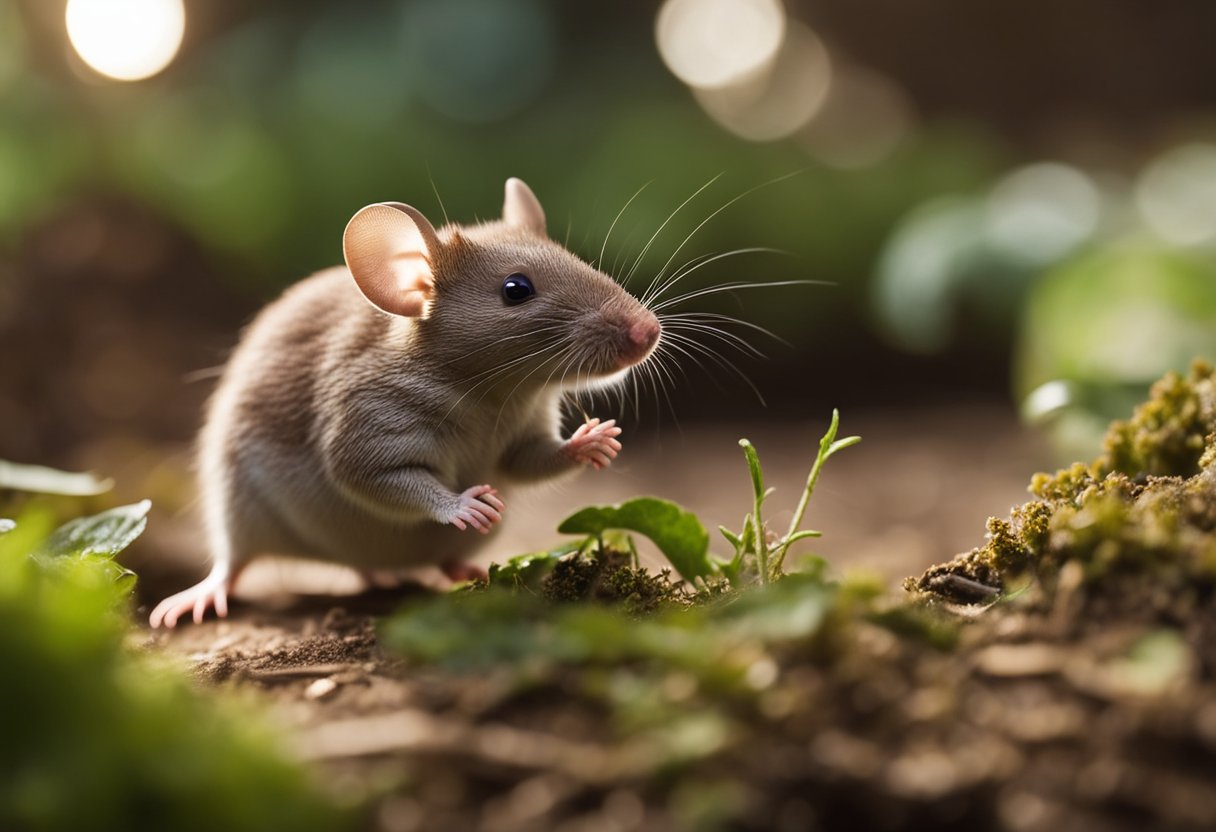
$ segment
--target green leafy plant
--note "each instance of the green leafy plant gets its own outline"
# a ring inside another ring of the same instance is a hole
[[[249,703],[227,696],[201,695],[183,670],[146,651],[132,649],[130,607],[134,576],[113,559],[145,530],[150,503],[145,501],[58,524],[52,504],[34,496],[10,519],[0,522],[0,664],[7,680],[0,688],[0,710],[6,722],[0,749],[0,829],[169,828],[180,830],[326,830],[344,827],[343,816],[287,756],[263,722],[250,714]],[[61,492],[55,472],[25,482]]]
[[[702,586],[716,576],[722,576],[734,587],[742,586],[753,573],[760,584],[772,583],[784,574],[784,565],[789,548],[799,540],[821,536],[821,532],[799,528],[824,464],[835,453],[859,442],[858,435],[837,439],[839,413],[834,409],[830,426],[818,445],[819,449],[791,523],[785,534],[778,538],[772,536],[763,520],[762,505],[774,490],[765,488],[762,468],[755,447],[746,439],[739,440],[748,464],[754,495],[752,511],[745,516],[742,530],[736,533],[722,526],[718,529],[735,550],[730,559],[714,558],[709,552],[709,534],[696,515],[673,502],[654,497],[638,497],[616,505],[586,507],[567,517],[558,527],[558,532],[591,536],[579,543],[560,547],[561,556],[586,549],[589,544],[597,542],[600,553],[604,552],[604,534],[610,530],[624,530],[641,534],[653,541],[682,578],[691,585]],[[526,568],[535,572],[544,566],[544,553],[535,553],[512,559],[507,567],[494,567],[500,576],[519,573]],[[632,551],[632,541],[626,537],[626,546]]]
[[[820,442],[818,453],[808,476],[802,495],[786,533],[779,538],[773,537],[763,519],[762,506],[775,489],[765,487],[762,468],[757,451],[749,440],[741,439],[739,443],[745,454],[753,488],[753,509],[744,519],[742,530],[737,533],[720,526],[719,530],[735,550],[734,557],[720,567],[731,583],[737,583],[749,559],[754,562],[759,583],[765,584],[775,581],[783,574],[786,556],[792,544],[800,540],[822,536],[820,531],[799,529],[824,463],[836,453],[861,441],[859,435],[836,439],[839,423],[839,412],[834,409],[830,426]]]
[[[709,538],[707,531],[695,515],[673,502],[653,497],[638,497],[614,506],[595,506],[584,508],[563,520],[557,530],[562,533],[591,535],[602,541],[605,530],[619,529],[637,532],[649,538],[661,551],[680,575],[689,582],[710,577],[719,570],[708,554]]]

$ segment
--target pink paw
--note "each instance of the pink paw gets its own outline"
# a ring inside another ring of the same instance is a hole
[[[483,534],[488,533],[494,524],[501,520],[501,512],[505,509],[505,505],[497,495],[497,490],[488,485],[478,485],[465,490],[459,497],[459,507],[448,522],[462,530],[470,526]]]
[[[193,621],[197,624],[201,623],[208,608],[214,607],[218,617],[226,617],[228,612],[228,581],[224,579],[219,580],[209,577],[201,582],[160,602],[150,614],[149,623],[154,630],[162,625],[168,628],[174,628],[179,618],[187,612],[192,612]]]
[[[590,465],[599,470],[608,466],[621,450],[622,444],[615,438],[623,432],[613,419],[602,422],[596,417],[581,425],[563,445],[563,452],[576,463]]]

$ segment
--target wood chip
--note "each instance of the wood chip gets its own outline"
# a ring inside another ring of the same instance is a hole
[[[338,664],[324,664],[257,670],[249,670],[248,677],[259,681],[285,681],[302,678],[331,676],[348,670],[357,669],[359,665],[351,663],[342,663]]]

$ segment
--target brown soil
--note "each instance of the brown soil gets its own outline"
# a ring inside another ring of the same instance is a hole
[[[729,705],[743,731],[719,738],[679,770],[657,771],[644,736],[621,737],[602,707],[561,674],[521,686],[517,673],[459,674],[405,662],[377,646],[375,622],[395,607],[434,592],[417,586],[340,598],[307,595],[273,611],[262,604],[239,604],[229,620],[149,635],[148,642],[185,657],[204,681],[260,691],[304,758],[315,761],[331,792],[367,804],[366,827],[391,832],[413,830],[923,829],[1210,829],[1216,827],[1216,691],[1210,668],[1186,665],[1145,672],[1125,659],[1160,622],[1118,604],[1086,605],[1079,577],[1073,586],[1045,609],[1036,601],[956,610],[967,623],[953,652],[865,621],[830,639],[776,648],[770,678],[758,680],[756,695]],[[843,427],[864,434],[867,454],[847,452],[831,463],[812,509],[811,524],[829,533],[821,551],[862,553],[833,563],[881,569],[892,583],[979,541],[986,514],[1004,514],[1034,467],[1035,446],[1000,416],[960,411],[907,418],[896,431],[883,421]],[[747,498],[741,460],[733,460],[735,431],[725,430],[676,447],[730,449],[707,457],[679,450],[624,474],[652,487],[624,486],[626,495],[646,491],[681,499],[716,522],[737,522]],[[753,437],[783,494],[792,502],[805,460],[778,450],[814,442],[775,430]],[[1183,633],[1193,649],[1209,643],[1216,613],[1209,603]],[[672,673],[669,694],[694,712],[707,695]],[[589,491],[586,477],[576,498],[606,501],[617,496]],[[700,502],[694,488],[717,496]]]

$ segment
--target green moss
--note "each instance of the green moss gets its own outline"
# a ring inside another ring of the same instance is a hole
[[[1196,361],[1187,377],[1171,373],[1152,386],[1149,400],[1136,409],[1131,419],[1110,425],[1102,455],[1090,464],[1077,463],[1052,475],[1036,474],[1028,488],[1037,498],[1014,509],[1008,520],[990,518],[987,543],[904,583],[908,590],[958,603],[988,602],[1024,577],[1034,578],[1050,598],[1060,569],[1067,561],[1079,562],[1089,583],[1137,577],[1155,586],[1184,584],[1205,592],[1216,574],[1216,542],[1210,533],[1216,528],[1216,371],[1206,363]]]
[[[564,602],[595,601],[621,605],[629,614],[644,614],[653,612],[665,603],[686,604],[687,596],[680,584],[671,582],[671,571],[665,568],[656,575],[634,566],[632,554],[608,548],[593,553],[574,553],[558,560],[550,573],[542,582],[542,594],[551,601]]]
[[[1186,378],[1171,372],[1152,386],[1149,400],[1137,408],[1131,420],[1113,423],[1104,441],[1104,455],[1095,463],[1096,473],[1119,472],[1135,478],[1146,476],[1192,476],[1200,470],[1200,463],[1216,424],[1216,392],[1213,367],[1205,362],[1196,360]]]

